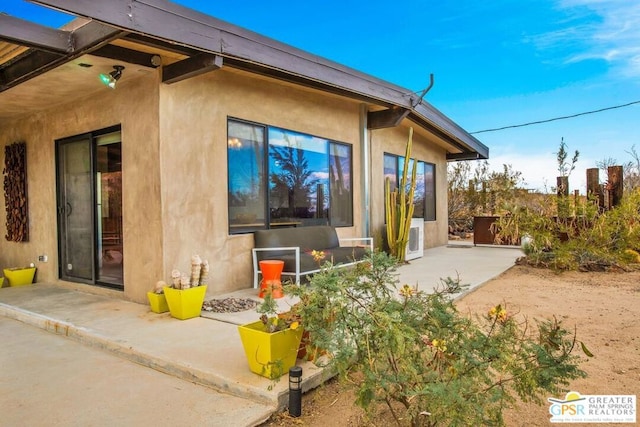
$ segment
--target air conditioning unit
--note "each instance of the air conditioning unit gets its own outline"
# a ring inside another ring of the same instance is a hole
[[[408,241],[405,254],[405,260],[410,260],[422,257],[424,254],[424,219],[420,218],[412,218],[410,228]]]

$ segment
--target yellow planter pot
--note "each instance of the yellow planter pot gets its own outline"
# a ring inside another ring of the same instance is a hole
[[[148,299],[150,304],[151,310],[156,313],[164,313],[170,311],[164,294],[159,294],[152,292],[147,292]]]
[[[179,290],[167,287],[163,287],[169,311],[170,311],[172,317],[182,320],[184,320],[200,316],[206,292],[207,286],[205,285],[183,290]]]
[[[33,283],[34,276],[36,271],[36,267],[25,267],[23,268],[6,268],[3,270],[4,276],[8,282],[11,287],[28,285]]]
[[[296,330],[291,329],[270,333],[265,331],[264,324],[260,321],[238,326],[239,332],[250,369],[252,372],[270,379],[275,379],[280,377],[296,364],[297,354],[303,332],[303,328],[299,326]]]

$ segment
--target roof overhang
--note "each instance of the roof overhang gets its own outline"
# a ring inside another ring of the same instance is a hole
[[[166,51],[172,51],[184,57],[181,61],[163,66],[163,82],[168,84],[225,66],[247,71],[367,102],[387,108],[386,112],[371,112],[369,129],[396,125],[406,117],[439,138],[447,145],[448,159],[455,160],[461,157],[488,159],[488,148],[432,106],[406,89],[366,74],[193,10],[164,0],[111,0],[106,8],[103,3],[87,0],[34,0],[38,4],[89,19],[89,23],[74,30],[55,30],[0,14],[0,39],[27,49],[5,63],[0,63],[0,92],[23,82],[84,54],[120,58],[127,54],[126,49],[114,47],[111,42],[117,39],[132,41]],[[145,53],[136,63],[153,62],[152,54]],[[135,52],[128,52],[127,61],[134,61]]]

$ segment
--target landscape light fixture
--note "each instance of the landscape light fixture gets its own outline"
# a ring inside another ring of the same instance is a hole
[[[302,367],[295,366],[290,368],[289,373],[289,415],[292,417],[300,417],[302,412],[301,403],[302,405]]]
[[[115,89],[116,83],[120,78],[125,67],[120,65],[113,65],[114,70],[108,74],[100,74],[99,77],[101,82],[112,89]]]

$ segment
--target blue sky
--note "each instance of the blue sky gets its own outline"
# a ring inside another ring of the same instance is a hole
[[[633,0],[532,0],[442,1],[410,0],[395,4],[378,0],[350,2],[346,1],[298,2],[281,1],[205,2],[193,0],[180,0],[179,3],[386,80],[414,91],[420,91],[429,84],[429,73],[435,74],[435,84],[425,99],[470,132],[575,114],[640,100],[640,3]],[[621,163],[632,159],[628,152],[634,144],[640,152],[640,109],[639,105],[544,124],[474,135],[490,148],[491,166],[499,170],[505,162],[524,174],[527,188],[553,187],[557,173],[556,153],[562,137],[571,153],[576,149],[581,152],[579,164],[571,176],[572,189],[584,191],[585,169],[606,158],[615,158]],[[43,9],[17,0],[3,0],[0,11],[57,27],[66,20],[55,15],[38,16]]]

